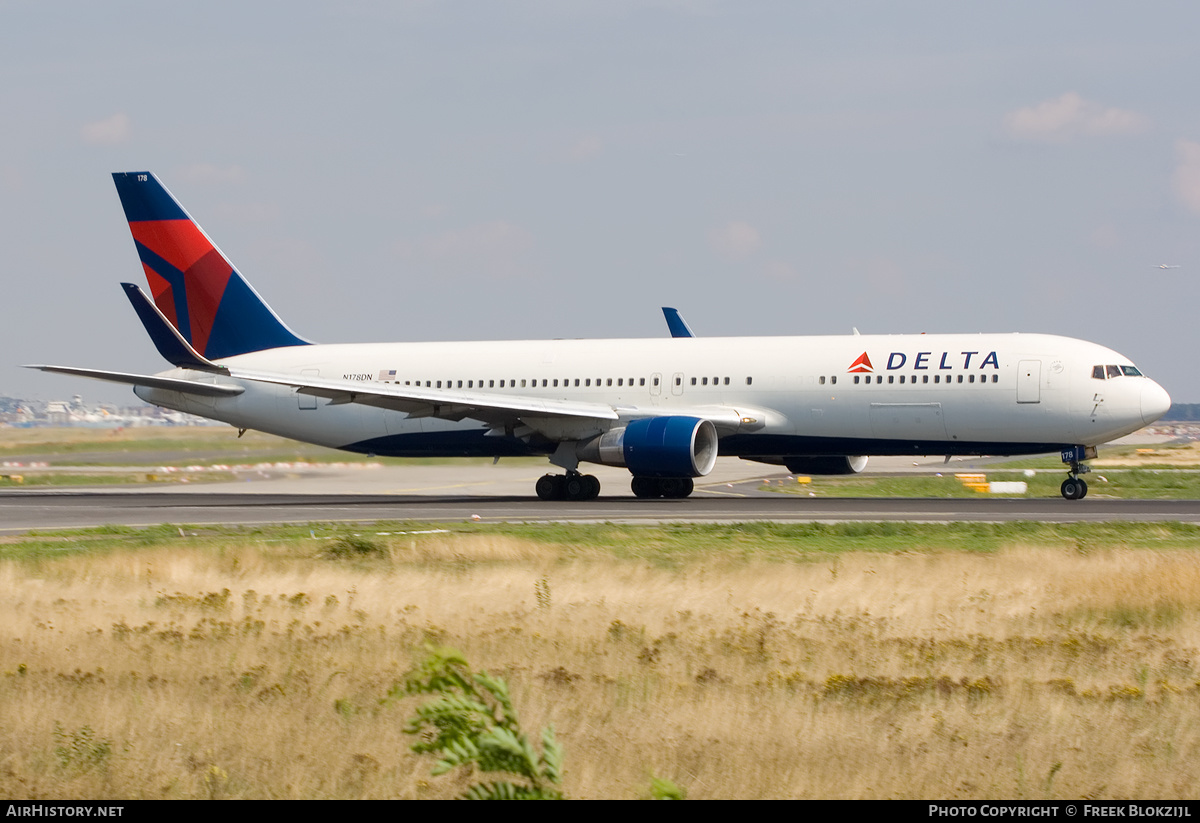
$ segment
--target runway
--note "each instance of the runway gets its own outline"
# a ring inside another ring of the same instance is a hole
[[[542,502],[532,492],[534,481],[547,469],[527,463],[488,465],[286,466],[240,474],[234,483],[148,483],[80,488],[33,487],[0,491],[0,534],[113,525],[142,527],[163,524],[222,524],[246,526],[302,522],[362,522],[404,520],[435,522],[610,522],[633,523],[774,521],[778,522],[839,521],[999,522],[1033,520],[1048,522],[1119,521],[1200,523],[1200,500],[1118,500],[1095,494],[1081,501],[1046,498],[852,498],[789,494],[764,490],[769,486],[796,481],[744,461],[724,457],[689,499],[677,500],[642,500],[631,495],[627,470],[600,466],[593,470],[604,486],[600,498],[587,502]],[[883,474],[941,469],[941,460],[924,462],[883,458],[874,462]],[[953,470],[974,470],[974,464],[956,461]]]
[[[954,499],[809,498],[778,494],[715,497],[699,495],[685,500],[649,500],[616,496],[583,503],[545,503],[532,496],[316,494],[274,494],[53,491],[0,493],[0,533],[119,525],[196,524],[258,525],[298,522],[368,522],[382,520],[412,520],[442,522],[610,522],[633,523],[774,521],[779,522],[836,521],[1000,522],[1034,520],[1045,522],[1118,521],[1152,522],[1173,521],[1200,523],[1200,500],[1168,500]]]

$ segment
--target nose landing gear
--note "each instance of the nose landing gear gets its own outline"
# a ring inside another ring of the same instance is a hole
[[[1081,499],[1086,496],[1088,487],[1086,483],[1082,478],[1070,477],[1063,481],[1061,487],[1061,493],[1064,498],[1070,500],[1076,500]]]
[[[1077,500],[1082,499],[1086,496],[1088,489],[1087,483],[1079,476],[1090,471],[1090,467],[1080,461],[1095,458],[1097,453],[1095,447],[1076,446],[1069,449],[1062,450],[1061,455],[1062,462],[1069,465],[1068,478],[1062,483],[1060,491],[1063,497],[1068,500]]]

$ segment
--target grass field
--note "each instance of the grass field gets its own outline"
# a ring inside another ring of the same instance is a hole
[[[255,431],[246,431],[240,438],[235,428],[223,425],[208,426],[165,427],[155,426],[107,429],[74,427],[50,428],[0,428],[0,462],[15,460],[46,462],[63,466],[131,466],[192,465],[203,466],[284,462],[373,462],[377,458],[300,442]],[[465,465],[491,463],[491,458],[406,458],[404,462],[412,464],[453,462]],[[545,462],[540,458],[535,460],[540,466]]]
[[[952,472],[936,475],[882,475],[811,477],[802,482],[779,480],[760,487],[773,492],[806,496],[835,497],[957,498],[1011,496],[1037,498],[1056,498],[1066,474],[1063,470],[1038,469],[1033,475],[1000,467],[970,474],[983,474],[988,482],[1026,482],[1026,493],[1017,495],[992,495],[974,490]],[[1166,499],[1200,499],[1200,472],[1169,468],[1115,468],[1097,470],[1084,476],[1089,486],[1088,497],[1093,498]]]
[[[566,752],[565,793],[570,797],[644,797],[652,776],[672,779],[694,797],[1176,798],[1193,796],[1200,776],[1200,531],[1185,525],[991,525],[845,524],[713,526],[460,526],[438,533],[418,524],[385,524],[357,534],[314,524],[257,531],[168,527],[27,535],[0,543],[0,701],[8,710],[0,736],[0,796],[12,798],[268,798],[451,797],[466,788],[463,775],[430,776],[431,761],[412,754],[402,728],[417,702],[384,705],[380,700],[432,642],[459,647],[476,667],[508,678],[526,729],[553,723]]]

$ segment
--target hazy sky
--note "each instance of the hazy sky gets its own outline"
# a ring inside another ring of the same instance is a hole
[[[0,2],[0,221],[5,285],[0,333],[0,395],[137,401],[126,388],[21,370],[21,363],[50,363],[153,372],[165,368],[117,284],[144,281],[109,172],[152,169],[294,330],[315,341],[664,336],[660,305],[676,305],[700,335],[1033,331],[1083,337],[1124,352],[1182,402],[1200,402],[1200,374],[1195,365],[1200,262],[1200,5],[1194,2],[670,2],[203,2]]]

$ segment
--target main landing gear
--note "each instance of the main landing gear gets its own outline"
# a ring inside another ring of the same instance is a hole
[[[565,475],[543,475],[537,482],[535,488],[537,494],[540,499],[546,501],[558,500],[581,501],[588,501],[596,498],[600,491],[600,481],[594,476],[581,474],[576,471],[570,471]]]
[[[638,498],[672,498],[676,499],[688,497],[694,489],[694,481],[690,478],[664,478],[641,476],[634,476],[631,482],[631,489]]]
[[[1096,454],[1095,447],[1074,447],[1062,451],[1061,455],[1063,463],[1069,464],[1068,477],[1061,485],[1061,495],[1068,500],[1079,500],[1084,498],[1088,491],[1088,485],[1079,475],[1090,472],[1090,467],[1080,461],[1084,459],[1094,458]]]

